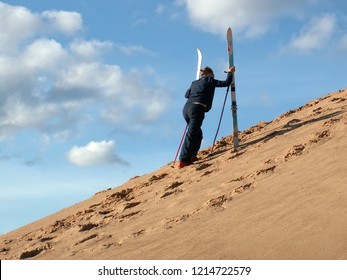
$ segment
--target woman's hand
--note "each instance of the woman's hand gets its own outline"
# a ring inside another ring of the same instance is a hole
[[[235,66],[231,66],[233,67],[229,67],[228,72],[230,73],[234,73],[236,70]]]

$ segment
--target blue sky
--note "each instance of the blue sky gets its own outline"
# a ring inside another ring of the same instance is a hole
[[[98,191],[117,186],[134,176],[151,172],[172,161],[185,126],[181,113],[185,100],[183,96],[195,76],[197,58],[196,47],[203,51],[203,64],[214,68],[216,78],[224,79],[227,66],[226,31],[229,26],[233,28],[239,125],[241,131],[260,121],[269,121],[287,111],[326,94],[346,87],[347,43],[347,4],[337,0],[175,0],[129,0],[125,1],[107,0],[53,0],[19,1],[0,1],[0,234],[4,233],[48,215],[63,208],[88,198]],[[217,89],[213,109],[207,114],[203,127],[204,134],[203,147],[212,145],[226,89]],[[219,136],[231,135],[232,129],[229,97]]]

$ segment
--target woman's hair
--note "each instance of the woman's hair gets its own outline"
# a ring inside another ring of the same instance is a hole
[[[202,73],[202,75],[206,76],[210,76],[214,77],[214,73],[212,69],[209,67],[207,66],[199,71],[203,72]]]

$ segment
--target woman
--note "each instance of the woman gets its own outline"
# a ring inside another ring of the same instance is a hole
[[[186,135],[184,140],[179,158],[178,168],[182,168],[190,164],[197,159],[197,154],[200,148],[203,137],[201,127],[206,113],[211,109],[213,101],[216,86],[217,87],[226,87],[231,84],[235,70],[235,67],[229,67],[228,74],[226,80],[222,81],[214,79],[214,75],[213,71],[210,67],[206,67],[202,70],[201,68],[202,76],[199,80],[193,81],[185,96],[188,99],[183,109],[183,114],[188,126]]]

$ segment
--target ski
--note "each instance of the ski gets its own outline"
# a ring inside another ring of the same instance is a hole
[[[197,47],[198,58],[197,69],[196,76],[196,80],[200,79],[201,78],[201,74],[202,60],[202,53],[200,49],[198,48]]]
[[[231,101],[232,105],[231,106],[233,122],[233,137],[234,149],[237,149],[239,145],[238,131],[237,110],[236,96],[235,81],[235,75],[233,72],[233,81],[231,85]],[[230,27],[229,27],[227,31],[227,39],[228,57],[229,67],[233,67],[234,65],[234,52],[233,48],[232,31]]]

